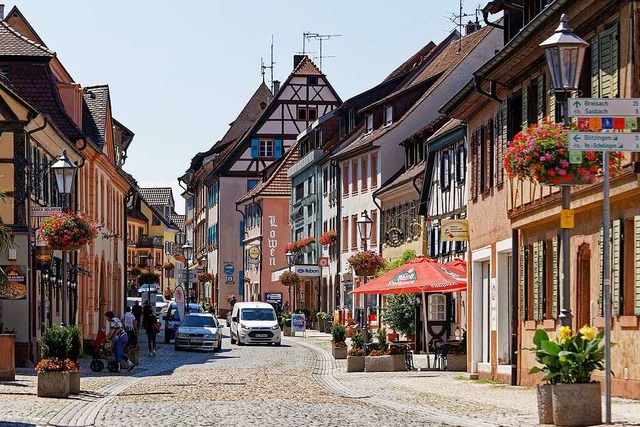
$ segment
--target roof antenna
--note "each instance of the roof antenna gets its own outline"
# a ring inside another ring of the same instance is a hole
[[[451,13],[448,19],[455,24],[458,29],[459,37],[458,44],[458,48],[457,52],[459,53],[462,49],[463,26],[462,22],[462,18],[465,17],[473,16],[472,14],[468,14],[463,12],[463,0],[459,0],[459,14]],[[475,14],[476,22],[478,22],[478,16],[477,12],[480,7],[479,5]]]
[[[322,72],[322,58],[334,57],[332,56],[323,56],[322,49],[323,41],[329,39],[333,37],[339,37],[343,35],[337,34],[321,34],[317,33],[305,32],[303,35],[303,54],[305,54],[305,39],[312,39],[319,40],[319,68]]]
[[[274,66],[276,62],[274,60],[274,48],[273,33],[271,39],[270,52],[270,65],[268,66],[264,65],[263,59],[261,56],[261,71],[263,83],[265,83],[265,69],[270,69],[270,85],[272,93],[274,88]]]

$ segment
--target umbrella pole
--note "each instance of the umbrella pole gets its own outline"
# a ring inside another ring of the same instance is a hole
[[[421,294],[422,296],[422,310],[424,329],[424,338],[427,357],[427,369],[431,369],[430,358],[429,346],[428,339],[427,314],[426,307],[426,300],[425,293],[423,290]]]

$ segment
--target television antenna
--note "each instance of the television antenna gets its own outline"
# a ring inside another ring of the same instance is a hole
[[[273,85],[274,79],[274,66],[276,62],[274,60],[274,47],[273,34],[271,38],[270,53],[270,65],[268,66],[264,64],[264,60],[261,56],[261,68],[262,80],[265,84],[265,70],[268,69],[270,70],[270,85],[272,93],[275,85]]]
[[[478,12],[481,8],[480,4],[475,10],[475,14],[469,14],[463,12],[463,0],[459,0],[459,11],[456,15],[453,11],[448,18],[457,27],[460,36],[458,46],[458,52],[462,51],[461,50],[461,40],[463,36],[464,32],[463,31],[463,27],[462,18],[467,17],[475,16],[475,23],[479,26]]]
[[[323,56],[323,41],[331,39],[333,37],[340,37],[340,34],[324,34],[308,32],[303,32],[303,54],[306,54],[306,40],[314,39],[319,41],[319,69],[322,70],[322,58],[332,57],[334,56]]]

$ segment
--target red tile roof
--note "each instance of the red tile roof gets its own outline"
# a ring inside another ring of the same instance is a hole
[[[296,75],[323,75],[323,74],[308,56],[305,56],[291,74]]]

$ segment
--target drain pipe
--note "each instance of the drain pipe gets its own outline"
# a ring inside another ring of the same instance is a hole
[[[511,370],[511,385],[518,385],[518,365],[517,361],[518,353],[518,339],[519,335],[518,331],[519,325],[518,313],[517,306],[518,308],[519,268],[519,233],[518,229],[513,229],[512,234],[511,283],[510,295],[511,333],[510,348]]]
[[[246,225],[246,217],[244,213],[244,212],[239,209],[238,208],[238,203],[235,203],[235,210],[241,214],[243,219],[243,230],[241,231],[242,235],[242,267],[243,271],[245,271],[246,261],[246,252],[244,247],[245,237],[246,231],[245,233]],[[248,301],[248,299],[245,299],[244,294],[245,294],[244,283],[245,278],[243,273],[243,281],[242,285],[243,289],[242,295],[243,301]],[[239,285],[241,284],[240,282]]]

